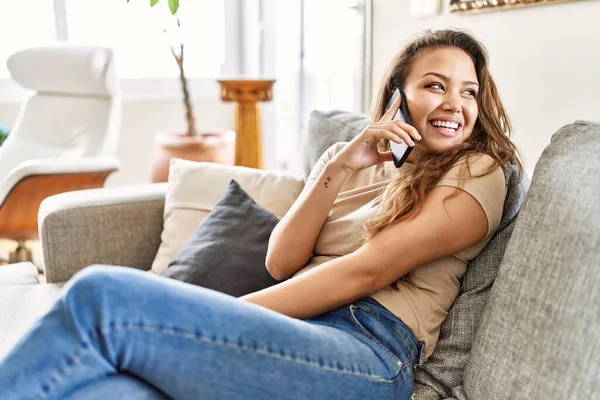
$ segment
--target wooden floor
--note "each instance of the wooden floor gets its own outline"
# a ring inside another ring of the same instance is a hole
[[[43,257],[42,252],[41,245],[39,241],[27,241],[27,246],[32,249],[33,255],[33,262],[38,268],[43,270]],[[17,247],[17,243],[13,241],[9,240],[0,239],[0,258],[8,259],[9,253]],[[45,278],[42,272],[38,276],[41,283],[45,283]]]

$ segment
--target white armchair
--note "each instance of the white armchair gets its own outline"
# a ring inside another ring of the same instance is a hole
[[[25,49],[14,54],[7,60],[7,66],[14,80],[25,88],[32,90],[32,94],[24,101],[15,125],[8,138],[0,148],[0,238],[11,239],[20,242],[17,250],[10,255],[10,262],[31,261],[31,252],[24,246],[24,241],[38,238],[37,216],[40,203],[48,196],[69,191],[102,187],[108,175],[119,168],[119,162],[115,155],[119,135],[121,106],[112,50],[104,47],[76,46],[66,43]]]

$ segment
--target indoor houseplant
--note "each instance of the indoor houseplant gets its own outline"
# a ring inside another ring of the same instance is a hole
[[[213,129],[205,131],[198,130],[187,78],[185,74],[184,61],[184,44],[182,39],[178,45],[170,44],[172,54],[179,69],[179,78],[185,110],[187,129],[185,133],[177,132],[160,132],[155,138],[158,146],[158,150],[153,163],[150,179],[154,182],[163,182],[167,180],[170,159],[174,157],[197,161],[206,161],[227,164],[233,164],[235,155],[235,133],[228,129]],[[177,13],[179,9],[179,0],[166,0],[170,11],[177,24],[177,29],[181,28]],[[147,0],[152,8],[161,0]]]

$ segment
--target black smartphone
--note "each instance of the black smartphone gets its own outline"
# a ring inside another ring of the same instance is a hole
[[[400,89],[396,88],[386,107],[386,112],[390,109],[398,97],[401,97],[401,104],[397,112],[394,116],[392,120],[399,120],[408,124],[410,124],[410,117],[404,92]],[[408,157],[413,148],[404,143],[398,143],[390,141],[391,150],[395,167],[400,168]]]

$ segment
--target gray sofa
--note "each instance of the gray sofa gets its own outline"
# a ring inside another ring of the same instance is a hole
[[[529,191],[514,226],[487,303],[475,329],[476,333],[460,382],[441,389],[424,386],[425,378],[418,380],[416,399],[600,399],[600,123],[578,121],[561,129],[555,134],[535,167]],[[0,357],[14,344],[25,329],[48,308],[60,292],[62,284],[78,271],[91,264],[113,264],[148,270],[160,243],[164,199],[167,183],[141,187],[89,190],[58,195],[46,200],[40,210],[40,226],[47,284],[3,284],[0,276]],[[337,137],[312,138],[312,156],[305,155],[307,166],[330,141],[348,140],[357,130],[341,131]]]

